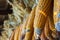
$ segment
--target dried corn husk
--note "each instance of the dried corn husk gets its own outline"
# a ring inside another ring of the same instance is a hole
[[[49,27],[52,32],[56,32],[56,31],[53,20],[52,18],[49,18]]]
[[[18,36],[18,40],[20,40],[22,30],[22,26],[21,25]]]
[[[47,19],[44,29],[45,36],[48,38],[46,39],[53,40],[53,37],[51,36],[51,32],[49,28],[49,20]]]
[[[54,14],[53,18],[54,16],[54,21],[55,27],[57,31],[60,31],[60,0],[54,0]]]
[[[47,16],[50,14],[50,7],[52,6],[50,6],[52,2],[52,0],[39,0],[39,2],[37,6],[36,11],[34,22],[34,29],[35,35],[34,33],[35,37],[38,35],[40,35],[41,31],[42,28],[43,30],[43,26],[44,27]],[[48,6],[48,4],[49,4],[49,5]]]
[[[26,27],[29,17],[25,20],[27,21],[24,21],[22,27],[20,27],[21,29],[19,33],[19,38],[17,39],[21,40],[24,39],[26,32]]]
[[[47,40],[48,39],[48,40],[55,40],[53,38],[56,38],[56,34],[55,33],[56,33],[56,29],[55,29],[53,21],[51,19],[54,19],[50,17],[52,16],[52,9],[53,9],[52,4],[53,1],[52,0],[39,0],[39,2],[38,2],[39,4],[37,5],[37,8],[36,8],[36,13],[35,13],[35,8],[33,7],[32,11],[30,10],[29,11],[31,11],[31,13],[30,12],[28,12],[25,9],[23,4],[21,4],[22,3],[21,0],[20,0],[21,3],[18,3],[18,1],[17,0],[14,1],[14,4],[11,4],[13,6],[13,10],[14,10],[13,12],[15,13],[13,13],[16,17],[15,17],[16,18],[17,16],[19,16],[19,18],[18,19],[20,18],[20,16],[23,18],[24,17],[25,13],[30,13],[29,17],[27,19],[25,22],[23,22],[23,26],[19,28],[18,28],[15,31],[14,37],[12,36],[11,40],[21,40],[21,37],[23,37],[24,36],[23,40],[34,40],[39,38],[41,38],[41,40]],[[32,3],[31,5],[29,5],[29,7],[27,4],[31,3],[31,2],[28,3],[25,3],[26,8],[28,6],[28,8],[30,7],[31,8],[34,3]],[[28,1],[33,1],[34,2],[33,0],[28,0]],[[25,31],[25,33],[22,33],[23,31]],[[47,17],[49,17],[49,21]],[[14,21],[16,24],[17,22],[15,22],[15,20]],[[45,22],[47,23],[45,24]],[[33,26],[35,27],[33,28]],[[34,17],[36,17],[34,18]],[[33,22],[35,22],[33,23]],[[33,30],[33,29],[35,29]],[[43,31],[43,30],[45,30]],[[38,32],[36,33],[36,32]],[[52,32],[50,33],[50,32]],[[39,34],[37,35],[37,34]],[[22,1],[23,1],[23,0]],[[26,0],[25,0],[26,1]],[[49,5],[48,4],[49,4]],[[17,10],[18,10],[18,11]],[[17,12],[16,11],[17,11]],[[17,13],[18,12],[18,13]],[[20,13],[20,14],[19,13]],[[20,15],[20,16],[19,16]],[[17,19],[16,19],[17,20]],[[46,19],[47,19],[47,20]],[[19,21],[18,21],[19,22]],[[47,21],[47,22],[46,22]],[[34,32],[34,33],[33,33]],[[41,33],[42,32],[42,33]],[[12,35],[13,35],[13,34]],[[54,34],[54,35],[53,35]]]
[[[57,31],[58,31],[57,33],[57,35],[59,39],[60,40],[60,33],[59,34],[58,32],[60,32],[60,4],[60,0],[54,0],[54,9],[53,13],[55,13],[53,15],[55,27]]]
[[[9,19],[7,20],[7,22],[4,23],[5,28],[4,29],[6,32],[10,34],[7,34],[7,36],[10,36],[11,33],[10,32],[12,32],[13,29],[14,29],[21,24],[26,17],[25,17],[26,14],[29,14],[31,11],[32,8],[35,8],[33,7],[35,3],[35,0],[31,0],[32,1],[28,0],[29,2],[28,4],[30,4],[28,8],[25,6],[25,3],[22,2],[26,0],[12,0],[13,2],[9,1],[9,0],[7,0],[9,4],[12,5],[12,8],[11,9],[13,10],[13,13],[8,15],[9,16]],[[11,31],[9,31],[11,29]],[[28,5],[27,5],[28,6]],[[23,19],[24,18],[24,19]],[[7,29],[7,30],[6,29]],[[9,30],[8,30],[9,29]],[[8,30],[8,31],[7,31]],[[9,38],[9,37],[8,38]]]
[[[9,40],[14,40],[14,38],[15,30],[14,30],[11,35],[11,36]]]
[[[29,16],[29,17],[26,28],[26,32],[25,39],[23,40],[32,40],[33,30],[33,23],[35,15],[35,10],[36,6],[34,9],[33,8]],[[28,37],[28,35],[29,35],[29,36]]]
[[[20,29],[18,26],[15,31],[14,38],[14,40],[18,40],[18,37]]]
[[[53,19],[49,17],[49,27],[52,32],[51,31],[53,38],[57,38],[57,34],[54,24]]]

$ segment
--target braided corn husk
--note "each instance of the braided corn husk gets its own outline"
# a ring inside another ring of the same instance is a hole
[[[32,10],[29,16],[29,17],[26,28],[26,32],[25,39],[23,40],[32,40],[33,30],[33,23],[35,15],[35,8],[33,9]]]

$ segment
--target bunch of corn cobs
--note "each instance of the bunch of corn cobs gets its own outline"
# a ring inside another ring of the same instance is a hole
[[[12,5],[13,13],[12,15],[9,14],[9,19],[10,21],[8,21],[9,22],[9,26],[8,25],[4,27],[11,27],[11,29],[14,29],[11,35],[10,35],[9,40],[59,40],[59,36],[57,35],[57,31],[60,31],[60,0],[13,0],[13,2],[8,1],[9,4]],[[11,27],[11,26],[13,26]],[[12,15],[13,15],[13,16]],[[6,22],[5,23],[6,23]],[[18,26],[18,27],[17,26]],[[12,28],[13,27],[13,28]]]

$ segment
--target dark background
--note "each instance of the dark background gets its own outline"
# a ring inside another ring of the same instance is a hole
[[[3,31],[3,26],[4,20],[7,20],[8,18],[8,14],[11,14],[12,12],[12,8],[11,10],[12,6],[8,4],[6,0],[0,0],[0,36],[2,31]],[[10,1],[11,1],[12,0],[10,0]]]

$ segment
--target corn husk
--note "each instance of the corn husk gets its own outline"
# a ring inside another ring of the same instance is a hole
[[[52,18],[50,19],[49,17],[49,27],[52,32],[56,32],[56,31],[53,20]]]
[[[22,30],[22,26],[21,25],[18,36],[18,40],[20,40]]]
[[[35,17],[34,22],[34,27],[37,27],[41,29],[42,27],[43,29],[43,25],[44,26],[47,14],[49,14],[50,5],[52,1],[52,0],[49,1],[49,0],[46,1],[44,0],[45,1],[41,0],[40,1],[39,5],[37,5]],[[50,3],[49,4],[49,5],[46,4]],[[45,3],[45,4],[44,5],[44,3]],[[42,5],[41,6],[41,4],[42,4]],[[48,10],[48,8],[49,8],[49,9]],[[44,14],[43,15],[43,13],[44,13]]]
[[[49,20],[47,19],[44,29],[44,32],[47,39],[52,40],[53,40],[53,37],[51,36],[51,32],[49,28]]]
[[[4,31],[5,31],[8,33],[7,36],[9,36],[12,34],[9,32],[12,32],[12,30],[19,26],[21,24],[22,24],[24,19],[26,18],[25,15],[30,13],[32,9],[33,8],[35,8],[33,6],[35,5],[36,7],[35,2],[35,0],[28,0],[29,2],[27,6],[29,6],[27,9],[26,5],[26,2],[24,3],[23,1],[27,1],[25,0],[7,0],[10,5],[12,6],[11,10],[13,10],[13,13],[8,15],[9,19],[5,22],[4,23]],[[6,35],[3,35],[5,36],[6,36]],[[12,1],[14,2],[11,2]],[[7,30],[8,30],[9,31],[7,31]],[[19,35],[20,35],[20,34],[19,33]],[[8,37],[6,37],[6,38],[7,38]],[[8,38],[9,40],[9,37]]]
[[[49,27],[52,32],[52,34],[53,38],[57,38],[57,34],[56,29],[54,25],[53,19],[51,18],[49,18]]]
[[[9,39],[10,40],[14,40],[14,38],[15,30],[14,30],[11,35]]]
[[[14,40],[18,40],[18,37],[20,28],[18,26],[15,31],[14,38]]]
[[[59,27],[60,21],[60,15],[59,17],[60,13],[60,0],[54,0],[54,13],[53,11],[54,15],[53,15],[55,27],[57,31],[60,31],[60,25]]]
[[[60,4],[60,0],[54,0],[54,8],[53,15],[55,27],[57,31],[57,35],[59,40],[60,40],[60,37],[59,33],[58,33],[59,31],[60,32]]]
[[[41,31],[44,27],[46,20],[47,16],[49,16],[51,8],[50,10],[50,7],[52,6],[50,6],[52,2],[52,0],[40,0],[37,6],[36,11],[34,22],[34,33],[37,27],[38,30],[39,28],[39,34],[35,33],[34,34],[36,39],[36,36],[41,34]],[[48,4],[49,4],[49,5],[48,6]],[[36,32],[37,32],[37,31],[36,30]]]
[[[25,39],[22,37],[25,37],[26,31],[26,27],[28,20],[29,16],[26,20],[26,21],[23,22],[22,27],[20,27],[19,37],[18,40],[21,40],[22,38]]]
[[[25,39],[23,40],[32,40],[33,30],[33,24],[35,13],[35,8],[33,9],[32,10],[29,16],[29,17],[26,28],[26,32]],[[29,36],[28,37],[28,35],[29,35]]]
[[[39,29],[39,31],[41,31],[41,32],[39,32],[40,34],[38,34],[39,38],[41,38],[41,40],[47,40],[48,39],[48,40],[55,40],[53,38],[56,38],[56,30],[54,26],[53,20],[50,19],[53,19],[52,16],[54,14],[52,13],[53,5],[52,4],[53,3],[53,0],[39,0],[37,7],[36,7],[36,12],[35,12],[35,8],[33,8],[29,16],[25,22],[24,21],[22,27],[17,28],[15,31],[14,37],[12,36],[11,40],[13,39],[13,40],[21,40],[21,37],[23,37],[24,36],[23,40],[35,40],[37,38],[37,34],[35,33],[36,30],[35,30],[36,28]],[[24,13],[27,13],[27,11],[25,10],[25,8],[23,8],[24,5],[21,4],[21,3],[18,4],[18,2],[16,1],[14,2],[14,4],[11,4],[13,6],[14,13],[16,13],[14,14],[15,16],[17,15],[17,16],[20,15],[23,18]],[[25,33],[22,33],[23,31],[25,31]],[[29,6],[31,7],[30,5]],[[34,5],[32,4],[32,5]],[[50,4],[48,5],[48,4]],[[15,5],[17,5],[15,6]],[[20,6],[22,6],[20,7]],[[19,14],[19,13],[21,13]],[[48,19],[46,20],[46,19]],[[45,23],[45,22],[47,22]],[[28,1],[29,1],[29,0]],[[25,4],[26,5],[26,4]],[[18,10],[18,11],[17,10]],[[17,11],[17,12],[16,12]],[[18,13],[17,13],[18,12]],[[29,13],[29,12],[28,12]],[[18,15],[17,14],[18,14]],[[18,18],[19,19],[19,18]],[[17,23],[17,22],[16,22]],[[34,32],[34,33],[33,33]],[[12,35],[13,35],[13,34]]]

